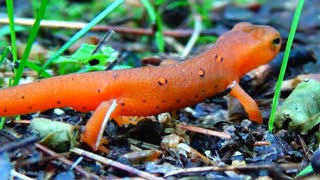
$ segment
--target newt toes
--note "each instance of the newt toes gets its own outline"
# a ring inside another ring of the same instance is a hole
[[[213,47],[202,53],[181,63],[166,63],[157,67],[147,67],[99,72],[91,72],[79,74],[73,74],[54,77],[0,90],[0,116],[10,116],[29,113],[59,107],[70,107],[82,112],[96,110],[86,125],[86,129],[82,135],[82,140],[94,150],[98,150],[99,142],[98,134],[103,130],[102,124],[107,112],[109,112],[109,117],[117,119],[119,125],[124,124],[118,116],[148,116],[171,111],[201,102],[222,92],[227,88],[231,88],[230,94],[236,97],[244,107],[250,119],[262,124],[262,116],[256,103],[238,84],[239,79],[246,73],[260,65],[268,63],[278,54],[281,42],[280,33],[271,27],[254,25],[244,22],[235,25],[233,29],[223,34],[217,41]],[[116,102],[114,109],[110,114],[109,108]]]

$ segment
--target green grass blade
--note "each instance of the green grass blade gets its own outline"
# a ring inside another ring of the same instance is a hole
[[[156,12],[156,10],[152,5],[149,0],[141,0],[142,3],[146,9],[149,16],[152,24],[156,24],[156,27],[155,38],[157,46],[160,52],[164,52],[165,46],[164,40],[164,36],[162,31],[163,27],[163,25],[160,12]],[[156,4],[160,4],[163,2],[159,1],[156,1]]]
[[[0,130],[3,129],[4,125],[6,121],[6,118],[5,117],[1,117],[0,124]]]
[[[11,50],[14,62],[17,61],[17,56],[16,39],[15,29],[14,16],[14,12],[13,1],[11,0],[6,0],[6,5],[9,21],[10,34],[11,40]]]
[[[32,70],[36,72],[39,72],[41,70],[41,66],[38,65],[30,61],[26,61],[26,66]],[[50,74],[46,73],[48,74],[43,74],[45,75],[49,75],[50,77]]]
[[[43,65],[41,71],[39,72],[43,71],[55,60],[65,51],[72,45],[81,37],[86,33],[93,27],[97,24],[103,19],[111,12],[125,1],[123,0],[117,0],[111,4],[102,12],[98,15],[83,28],[79,31],[64,44],[48,61]]]
[[[308,165],[308,166],[303,169],[303,170],[299,172],[297,176],[294,178],[296,178],[307,175],[307,174],[312,173],[313,173],[313,169],[311,165]]]
[[[44,16],[46,8],[48,4],[48,0],[42,0],[41,3],[39,10],[39,11],[36,16],[36,18],[31,30],[30,34],[28,38],[27,44],[21,60],[17,69],[15,72],[15,77],[13,83],[13,85],[15,85],[19,84],[19,82],[22,76],[23,72],[24,69],[28,60],[29,54],[30,54],[33,43],[34,42],[37,35],[37,33],[40,27],[40,23]]]
[[[293,41],[295,34],[299,21],[302,10],[304,4],[304,0],[299,0],[294,16],[291,26],[288,39],[286,46],[284,55],[281,67],[280,72],[276,85],[275,93],[273,99],[271,113],[268,124],[269,131],[272,132],[274,125],[275,115],[277,107],[281,89],[282,82],[284,78],[285,73],[289,57]]]
[[[165,48],[165,44],[163,32],[162,33],[163,26],[162,21],[160,15],[158,15],[157,18],[157,30],[155,34],[156,42],[158,48],[160,52],[164,52]]]
[[[156,14],[155,10],[151,4],[149,0],[141,0],[141,2],[144,6],[146,8],[147,12],[149,15],[151,22],[152,23],[156,23]]]
[[[7,56],[9,52],[9,47],[6,47],[2,53],[0,57],[0,67],[2,65]]]
[[[0,67],[6,58],[9,52],[9,48],[8,45],[2,53],[0,59]],[[0,130],[3,129],[4,125],[6,121],[6,120],[3,116],[0,121]]]

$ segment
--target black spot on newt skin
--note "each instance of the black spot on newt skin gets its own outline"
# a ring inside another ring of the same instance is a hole
[[[166,103],[166,101],[164,100],[162,100],[162,103]]]
[[[216,54],[215,53],[214,60],[217,62],[218,55]]]
[[[144,100],[141,102],[146,103],[146,100]]]
[[[198,98],[198,95],[196,95],[193,97]]]
[[[27,108],[30,110],[33,108],[31,106]]]
[[[61,101],[57,101],[57,104],[61,104]]]
[[[21,95],[21,99],[24,99],[26,97],[22,96]]]
[[[180,99],[177,99],[176,102],[179,103],[180,103]]]
[[[214,88],[217,88],[219,86],[216,84],[215,83]]]
[[[205,73],[204,69],[200,68],[199,72],[198,70],[198,74],[201,78],[205,77]]]
[[[161,107],[157,106],[156,105],[156,109],[159,109]]]
[[[168,80],[162,77],[161,76],[158,80],[158,84],[162,86],[163,85],[164,85],[168,83]]]
[[[122,104],[120,105],[125,106],[125,103],[123,102],[120,103]]]
[[[224,58],[223,60],[223,57],[216,54],[214,57],[216,62],[219,63],[223,62]]]
[[[7,112],[7,109],[4,109],[4,112]]]
[[[102,91],[99,89],[97,89],[97,92],[100,93]]]

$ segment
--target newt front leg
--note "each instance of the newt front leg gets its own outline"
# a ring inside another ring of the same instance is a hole
[[[248,115],[249,119],[260,124],[264,123],[263,122],[263,118],[260,112],[259,108],[254,99],[253,99],[242,89],[238,83],[235,83],[235,84],[230,93],[230,95],[238,99],[241,104],[244,108]]]
[[[95,151],[97,150],[100,144],[100,142],[102,138],[103,132],[107,123],[109,119],[119,116],[119,109],[117,106],[116,100],[108,100],[110,101],[105,101],[100,104],[89,120],[86,125],[85,130],[81,135],[81,139],[87,144]]]

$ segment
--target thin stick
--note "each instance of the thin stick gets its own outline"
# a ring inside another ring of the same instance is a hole
[[[110,160],[112,159],[105,158],[96,154],[89,152],[79,148],[74,148],[70,150],[79,155],[87,157],[96,161],[98,161],[106,165],[108,165],[127,172],[134,174],[143,178],[155,180],[162,180],[162,178],[158,177],[143,171],[137,169],[124,164],[122,164],[116,161]]]
[[[10,170],[12,171],[10,173],[12,177],[16,177],[17,179],[28,180],[34,180],[34,179],[29,177],[14,170]]]
[[[225,139],[231,139],[231,138],[230,134],[222,132],[215,131],[203,128],[187,125],[181,124],[180,125],[179,123],[178,127],[191,131],[196,132],[203,134],[214,136],[215,136]]]
[[[105,116],[102,124],[100,128],[96,143],[95,147],[99,147],[100,143],[102,139],[103,134],[106,126],[111,116],[111,115],[114,111],[117,106],[117,104],[116,100],[112,100],[112,103]]]
[[[186,45],[186,46],[183,51],[181,56],[180,57],[181,59],[185,59],[189,54],[199,37],[202,29],[202,19],[200,15],[199,15],[197,11],[194,7],[193,4],[196,3],[192,0],[189,0],[189,5],[191,8],[194,20],[194,30]]]
[[[141,36],[142,35],[152,36],[155,34],[154,33],[151,28],[149,29],[135,28],[123,27],[119,26],[97,25],[90,30],[92,31],[101,32],[105,32],[111,30],[113,30],[118,33],[125,34],[137,35]],[[77,30],[81,29],[87,25],[87,23],[83,22],[62,21],[50,20],[42,20],[41,23],[41,27],[52,28],[54,28],[59,29],[57,28],[73,29]],[[194,33],[192,29],[179,29],[177,30],[164,30],[163,33],[165,36],[169,36],[177,38],[185,38],[190,36]],[[30,26],[34,23],[34,19],[24,18],[15,18],[15,23],[18,25]],[[200,32],[203,35],[218,35],[216,34],[218,33],[208,30]],[[0,18],[0,24],[8,24],[9,21],[8,18]]]
[[[72,167],[80,173],[87,178],[92,177],[96,177],[98,176],[89,173],[79,166],[77,166],[73,167],[73,162],[69,160],[64,157],[58,157],[57,159],[66,164],[70,166],[71,167]],[[35,144],[37,148],[48,154],[52,156],[57,156],[59,155],[55,152],[51,150],[40,144],[37,143]]]
[[[203,167],[187,168],[175,170],[169,172],[164,175],[165,178],[168,178],[169,176],[180,175],[188,173],[194,173],[211,172],[215,172],[234,171],[249,171],[250,169],[251,173],[253,170],[271,170],[277,167],[273,164],[268,164],[270,165],[257,165],[237,166],[229,166],[223,167],[211,166]],[[282,169],[284,170],[301,169],[301,165],[299,164],[284,164],[282,165],[277,165]]]

